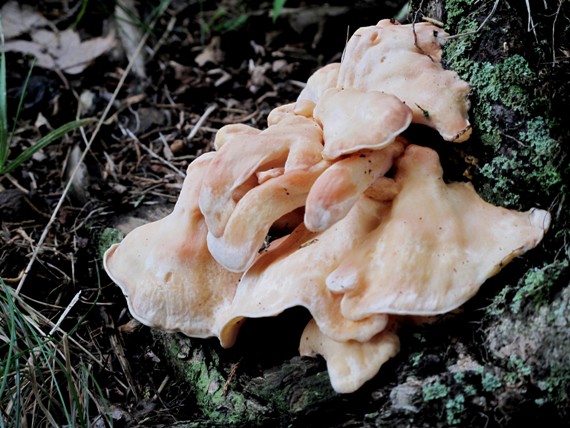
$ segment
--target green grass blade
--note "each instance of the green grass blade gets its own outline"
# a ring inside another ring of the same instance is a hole
[[[8,349],[8,355],[5,357],[1,375],[2,377],[2,381],[0,385],[0,397],[2,397],[7,383],[14,352],[14,347],[16,343],[16,329],[14,305],[9,296],[7,287],[3,280],[0,277],[0,285],[2,288],[3,293],[2,300],[2,313],[6,327],[9,333],[10,341]]]
[[[7,100],[6,77],[6,64],[4,44],[4,36],[1,15],[0,17],[0,95],[0,169],[4,166],[7,159],[9,146],[8,136],[7,113]]]
[[[91,119],[83,119],[70,122],[59,127],[40,139],[30,147],[26,149],[18,156],[13,160],[4,168],[0,170],[0,174],[5,174],[9,173],[28,160],[33,156],[33,154],[45,147],[57,139],[60,138],[69,132],[78,128],[79,127],[84,125],[91,121]]]
[[[80,9],[74,22],[71,26],[71,28],[76,28],[79,23],[85,15],[89,1],[90,0],[82,0]]]
[[[34,67],[37,60],[34,58],[28,71],[26,78],[22,87],[21,94],[19,100],[13,125],[12,124],[12,129],[8,138],[7,147],[11,145],[13,137],[16,127],[17,123],[24,101],[25,96],[32,73]]]
[[[272,16],[273,22],[275,22],[279,16],[286,2],[286,0],[274,0],[273,3],[273,9]]]
[[[21,426],[21,413],[20,408],[21,410],[22,394],[22,389],[20,373],[20,367],[19,360],[16,360],[15,369],[15,381],[14,383],[15,397],[14,401],[15,405],[15,412],[16,416],[15,421],[15,426]]]

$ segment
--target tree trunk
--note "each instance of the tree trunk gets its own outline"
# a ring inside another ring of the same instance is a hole
[[[530,2],[530,10],[520,1],[435,0],[415,1],[408,15],[409,21],[432,18],[445,23],[445,30],[455,35],[445,46],[444,63],[472,85],[471,120],[475,129],[471,140],[460,145],[437,144],[448,180],[458,180],[467,175],[487,202],[524,211],[534,206],[550,210],[554,222],[541,245],[515,261],[484,285],[480,293],[460,310],[428,325],[406,325],[400,330],[401,352],[381,368],[380,373],[355,393],[342,395],[331,390],[324,360],[295,356],[299,335],[308,314],[297,309],[271,320],[254,321],[241,333],[235,348],[225,351],[213,340],[200,340],[154,332],[173,368],[186,379],[202,416],[176,426],[371,426],[418,427],[451,426],[490,427],[539,422],[547,417],[555,427],[570,417],[570,288],[568,284],[568,160],[563,142],[569,135],[567,118],[570,98],[568,79],[568,35],[562,31],[568,22],[568,11],[561,8],[564,1]],[[373,17],[371,24],[383,17]]]

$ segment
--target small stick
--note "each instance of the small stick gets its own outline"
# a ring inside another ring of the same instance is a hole
[[[48,334],[50,336],[54,334],[59,328],[61,324],[70,311],[75,305],[79,300],[81,294],[81,290],[76,293],[76,294],[68,305],[60,316],[56,323],[53,326]]]
[[[174,165],[165,159],[159,156],[150,149],[140,142],[139,140],[130,130],[126,129],[125,131],[129,137],[133,139],[136,143],[152,157],[158,160],[184,178],[186,174]]]
[[[194,138],[200,128],[207,118],[217,107],[215,104],[209,106],[196,123],[187,137],[187,140],[190,140]]]

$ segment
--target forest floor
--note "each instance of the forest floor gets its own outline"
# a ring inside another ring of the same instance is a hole
[[[116,239],[120,229],[168,212],[177,198],[187,165],[197,156],[212,149],[213,135],[225,124],[242,123],[264,128],[270,109],[295,100],[309,75],[322,65],[339,60],[348,32],[397,13],[395,2],[387,6],[358,1],[354,6],[290,1],[274,20],[272,2],[200,1],[122,2],[123,6],[103,5],[103,1],[8,2],[1,10],[6,42],[7,127],[11,138],[9,161],[54,129],[80,118],[94,119],[35,153],[30,159],[0,178],[0,276],[4,282],[3,315],[16,313],[23,324],[15,330],[11,348],[7,339],[13,331],[3,323],[2,359],[26,347],[47,352],[53,359],[23,352],[3,365],[5,382],[0,403],[6,425],[39,426],[51,423],[62,425],[78,423],[103,426],[102,413],[108,413],[116,426],[156,426],[190,418],[197,412],[187,386],[171,372],[159,355],[148,329],[132,322],[123,295],[102,270],[101,253]],[[46,39],[64,35],[71,40],[66,48],[50,50]],[[127,66],[139,43],[143,47],[127,71]],[[30,329],[39,335],[29,339]]]
[[[264,129],[268,113],[275,107],[295,100],[312,72],[326,64],[340,60],[347,38],[355,29],[398,15],[404,2],[363,0],[354,2],[336,0],[311,2],[288,0],[278,16],[273,17],[274,2],[191,0],[133,1],[32,0],[6,3],[1,10],[6,49],[7,131],[11,141],[7,160],[13,160],[55,129],[78,119],[89,120],[41,149],[12,171],[0,175],[0,344],[0,416],[4,426],[172,426],[174,422],[203,417],[190,388],[169,365],[151,329],[133,321],[121,291],[108,277],[102,267],[102,252],[135,226],[166,215],[176,202],[188,165],[198,156],[213,149],[213,137],[223,125],[241,123]],[[444,366],[444,357],[434,352],[413,367]],[[460,334],[482,336],[470,315],[463,321],[473,328]],[[561,74],[561,98],[567,98],[567,75]],[[289,358],[298,351],[294,344],[281,359]],[[562,48],[563,62],[569,57],[568,46]],[[444,334],[439,349],[448,347]],[[480,407],[496,407],[491,400]]]

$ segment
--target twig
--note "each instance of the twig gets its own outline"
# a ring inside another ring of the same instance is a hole
[[[436,19],[425,16],[423,16],[422,19],[424,21],[430,23],[439,27],[444,27],[444,23]]]
[[[186,175],[184,172],[171,163],[165,159],[159,156],[150,149],[140,142],[138,138],[128,129],[124,129],[124,132],[144,150],[152,157],[158,160],[184,178]]]
[[[29,315],[23,315],[30,320],[34,320],[30,324],[41,336],[47,336],[41,329],[38,324],[41,322],[48,326],[54,326],[54,323],[48,318],[40,312],[35,310],[25,302],[19,294],[16,294],[15,289],[10,297],[17,301],[28,314]],[[75,339],[71,337],[67,338],[75,345],[80,348],[82,352],[90,358],[101,367],[104,367],[103,363],[98,359]],[[69,334],[60,328],[60,326],[55,329],[63,335]]]
[[[20,272],[17,277],[11,278],[2,278],[4,282],[9,283],[16,283],[20,281],[23,276],[24,272],[25,271],[20,271]]]
[[[241,360],[231,365],[230,371],[226,380],[223,386],[221,393],[222,396],[226,395],[227,392],[229,388],[229,386],[235,375],[237,369]]]
[[[173,29],[177,19],[175,14],[170,19],[167,25],[166,29],[163,33],[160,38],[154,46],[154,47],[150,49],[150,54],[147,59],[147,63],[151,61],[159,50],[164,44],[170,35]]]
[[[50,336],[54,334],[59,328],[61,324],[67,315],[73,307],[79,300],[81,293],[81,289],[73,298],[71,301],[62,313],[57,321],[53,326],[48,334]],[[66,337],[65,334],[64,337]]]
[[[527,30],[529,33],[532,29],[534,36],[535,34],[535,38],[537,38],[537,36],[534,23],[532,17],[530,5],[529,0],[525,0],[525,2],[527,10],[528,17],[527,26]]]
[[[29,190],[20,185],[18,181],[8,173],[9,174],[5,174],[5,177],[17,188],[25,194],[27,195],[31,192]]]
[[[559,0],[558,7],[553,21],[552,30],[552,46],[553,64],[556,64],[557,60],[556,61],[555,42],[555,30],[556,24],[561,8],[563,0]]]
[[[160,395],[168,383],[170,379],[170,375],[166,375],[163,381],[162,381],[153,397],[152,396],[151,401],[154,401],[158,399],[159,397],[159,393]]]
[[[418,16],[423,6],[423,0],[422,0],[415,13],[412,22],[412,30],[414,38],[414,44],[416,48],[421,52],[419,53],[426,55],[433,62],[434,62],[433,58],[428,54],[425,52],[423,48],[419,46],[418,41],[417,34],[415,28]]]
[[[193,139],[207,118],[217,107],[215,104],[209,106],[199,119],[192,129],[187,138],[187,140],[189,140]]]
[[[116,333],[116,329],[111,318],[109,316],[104,308],[100,308],[101,315],[109,331],[109,341],[112,349],[120,365],[130,390],[137,401],[139,398],[139,392],[137,384],[134,380],[130,364],[125,355],[124,348],[122,341],[122,337]]]

